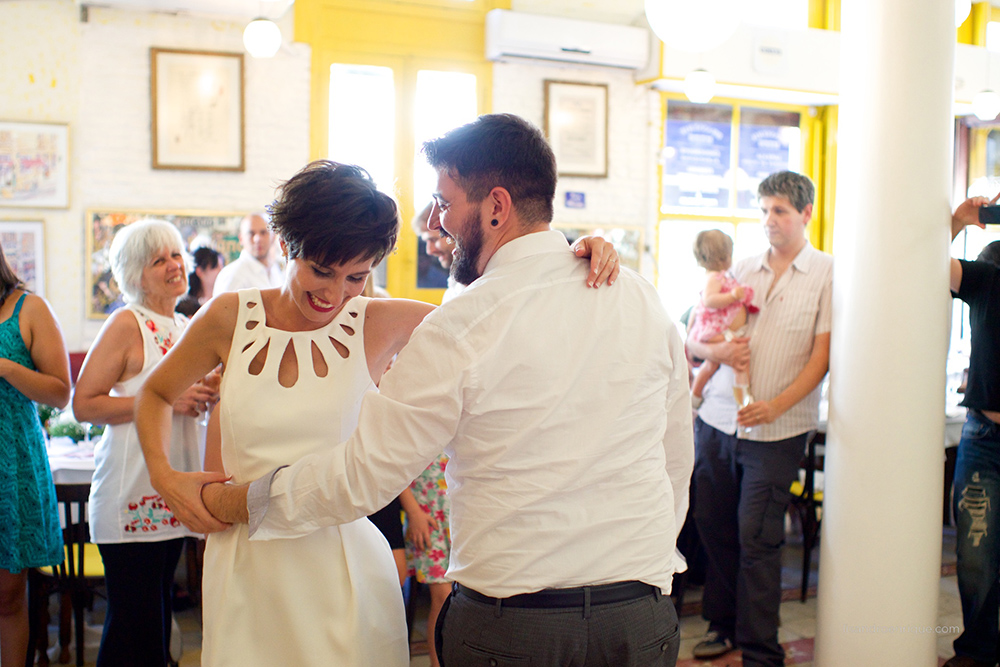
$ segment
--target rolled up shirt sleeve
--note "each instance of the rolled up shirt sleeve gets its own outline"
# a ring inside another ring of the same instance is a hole
[[[270,489],[275,475],[286,466],[280,466],[269,473],[252,482],[248,487],[247,498],[248,521],[249,525],[249,536],[253,537],[268,509]]]

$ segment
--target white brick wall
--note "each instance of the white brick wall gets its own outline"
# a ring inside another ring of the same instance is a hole
[[[240,211],[257,209],[272,200],[274,185],[296,172],[309,158],[310,51],[305,45],[290,43],[291,13],[281,23],[286,45],[271,61],[245,57],[246,171],[242,173],[151,170],[149,54],[150,46],[242,52],[242,23],[92,7],[84,24],[73,0],[22,0],[0,2],[0,25],[18,27],[5,32],[0,44],[0,119],[67,123],[70,127],[71,197],[69,210],[0,208],[0,219],[44,219],[46,232],[47,296],[61,322],[69,350],[87,349],[102,322],[85,319],[85,210],[95,208]],[[646,229],[645,246],[654,247],[657,197],[656,166],[660,117],[659,95],[634,84],[631,71],[541,63],[498,63],[494,68],[494,111],[519,114],[542,127],[544,79],[605,83],[609,86],[609,178],[561,178],[557,190],[556,221],[569,224],[642,226]],[[581,211],[563,206],[565,191],[585,192],[587,207]],[[641,268],[652,279],[655,264],[647,251]]]
[[[579,66],[527,61],[495,63],[493,74],[493,111],[515,113],[544,128],[544,80],[553,80],[608,84],[608,178],[560,177],[557,186],[554,222],[576,225],[638,226],[645,229],[645,251],[642,266],[642,273],[652,280],[655,269],[651,251],[655,244],[655,228],[657,217],[656,163],[660,138],[660,95],[635,84],[632,71],[612,68]],[[572,209],[564,206],[566,191],[585,193],[586,209]]]
[[[69,210],[42,210],[0,209],[0,219],[44,219],[46,223],[47,297],[60,320],[70,350],[87,349],[102,322],[85,320],[85,258],[84,213],[91,208],[239,211],[257,210],[273,199],[275,184],[295,173],[309,158],[310,51],[304,44],[290,44],[291,20],[281,22],[286,44],[273,60],[244,59],[246,172],[205,172],[151,169],[149,47],[242,52],[242,23],[91,7],[87,23],[79,22],[79,10],[71,0],[56,2],[0,2],[0,25],[18,27],[5,33],[0,49],[0,119],[69,123],[71,147],[71,201]]]

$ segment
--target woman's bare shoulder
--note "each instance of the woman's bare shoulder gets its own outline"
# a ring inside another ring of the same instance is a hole
[[[22,307],[21,312],[29,317],[49,315],[55,317],[50,304],[44,298],[26,291]],[[16,296],[9,297],[15,301],[21,296]]]
[[[192,318],[192,323],[202,320],[206,320],[216,325],[227,324],[235,327],[239,309],[239,295],[234,292],[227,292],[215,296],[200,308]]]
[[[98,341],[114,341],[118,343],[137,340],[141,337],[138,320],[133,312],[126,308],[117,308],[108,318],[98,334]]]
[[[416,300],[397,298],[375,298],[370,301],[367,307],[365,316],[366,322],[391,327],[395,324],[409,323],[414,320],[419,323],[426,315],[435,310],[436,306]]]

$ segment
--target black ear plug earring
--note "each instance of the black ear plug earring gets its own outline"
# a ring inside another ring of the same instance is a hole
[[[497,219],[492,219],[490,224],[494,227],[498,226],[499,222]]]

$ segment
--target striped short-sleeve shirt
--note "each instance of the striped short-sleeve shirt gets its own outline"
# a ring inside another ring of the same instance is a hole
[[[733,271],[737,281],[754,289],[754,304],[761,310],[750,317],[750,386],[755,400],[770,400],[787,388],[804,368],[812,352],[815,336],[831,331],[833,258],[807,243],[773,287],[774,274],[768,263],[769,251],[738,262]],[[774,441],[789,438],[817,428],[820,393],[819,386],[771,424],[755,426],[748,430],[736,427],[737,406],[732,392],[733,376],[731,367],[722,366],[706,386],[699,416],[704,422],[721,431],[754,441]]]

